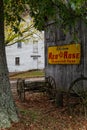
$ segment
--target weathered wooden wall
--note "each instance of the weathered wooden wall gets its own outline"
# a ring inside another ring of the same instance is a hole
[[[83,75],[87,76],[87,28],[84,24],[80,23],[78,25],[76,29],[77,32],[80,40],[81,48],[81,63],[78,65],[58,65],[60,64],[54,65],[48,64],[48,47],[50,46],[61,45],[70,44],[71,41],[72,43],[72,30],[70,30],[70,32],[65,36],[62,31],[62,30],[57,27],[54,22],[50,22],[46,27],[45,34],[45,55],[46,53],[45,60],[45,70],[46,76],[53,76],[56,82],[57,88],[60,89],[67,90],[67,89],[72,81],[83,74]]]

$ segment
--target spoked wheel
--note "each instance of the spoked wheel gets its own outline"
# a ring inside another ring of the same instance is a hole
[[[48,76],[47,78],[46,76],[46,84],[47,92],[50,96],[51,98],[55,98],[56,94],[56,84],[54,78],[52,76]]]
[[[68,103],[69,109],[72,105],[72,109],[73,107],[75,111],[76,109],[75,110],[76,106],[78,108],[78,113],[80,111],[81,112],[83,108],[87,107],[86,103],[87,105],[87,77],[80,77],[78,78],[72,82],[69,88],[68,95]],[[78,107],[78,105],[80,105],[79,108]]]
[[[87,91],[87,85],[86,87],[87,82],[87,78],[85,77],[81,77],[79,78],[78,78],[72,82],[69,88],[69,94],[78,96],[79,97],[84,97],[86,95]]]

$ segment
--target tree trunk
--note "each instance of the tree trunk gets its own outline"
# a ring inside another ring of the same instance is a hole
[[[0,0],[0,128],[3,128],[10,127],[12,121],[13,122],[17,122],[18,120],[17,112],[16,110],[15,103],[14,103],[10,87],[9,77],[8,76],[8,72],[6,60],[5,50],[4,39],[4,15],[3,10],[4,12],[3,4],[3,0]]]

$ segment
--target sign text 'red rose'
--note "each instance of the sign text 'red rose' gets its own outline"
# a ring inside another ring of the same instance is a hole
[[[79,64],[80,62],[81,53],[81,49],[80,44],[69,44],[71,45],[59,46],[53,46],[48,48],[48,63],[53,64]]]

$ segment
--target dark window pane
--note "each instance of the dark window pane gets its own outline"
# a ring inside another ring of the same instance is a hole
[[[20,42],[17,43],[17,48],[22,48],[22,43]]]
[[[15,65],[20,65],[20,59],[21,58],[17,57],[15,59]]]

